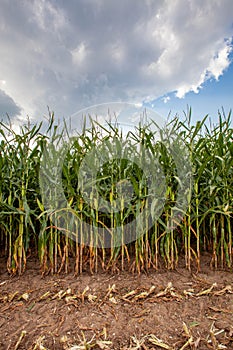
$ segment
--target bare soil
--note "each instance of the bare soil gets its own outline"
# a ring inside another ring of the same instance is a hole
[[[208,257],[200,273],[190,272],[183,268],[172,271],[163,270],[151,271],[147,274],[133,275],[128,272],[122,272],[118,274],[102,273],[91,275],[86,272],[81,276],[74,276],[73,274],[42,277],[38,268],[38,264],[32,260],[22,276],[9,276],[5,270],[5,262],[0,262],[0,349],[55,350],[106,349],[233,349],[233,271],[210,271]]]

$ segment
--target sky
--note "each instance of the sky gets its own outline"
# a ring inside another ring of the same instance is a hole
[[[48,105],[58,118],[66,118],[80,110],[96,104],[112,102],[123,102],[138,103],[155,110],[166,117],[169,113],[180,114],[187,110],[187,106],[191,106],[194,120],[208,114],[214,118],[223,106],[227,114],[232,107],[233,87],[233,0],[227,0],[97,0],[0,0],[0,118],[4,120],[7,114],[15,121],[24,121],[28,116],[34,120],[41,120],[44,115],[48,115]]]

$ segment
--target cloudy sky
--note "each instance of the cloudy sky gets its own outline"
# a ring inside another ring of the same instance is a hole
[[[192,105],[195,118],[208,114],[217,115],[217,110],[223,106],[227,112],[232,107],[233,87],[232,48],[233,26],[233,0],[227,0],[88,0],[0,0],[0,117],[4,118],[7,112],[12,118],[25,118],[28,114],[31,118],[40,119],[47,113],[47,105],[60,118],[67,117],[81,109],[92,105],[110,101],[133,102],[142,103],[166,115],[171,111],[175,113],[186,109],[187,104]]]

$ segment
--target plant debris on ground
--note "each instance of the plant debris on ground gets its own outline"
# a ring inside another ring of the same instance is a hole
[[[173,271],[162,270],[158,272],[153,271],[148,274],[134,275],[122,271],[118,274],[102,273],[91,275],[85,272],[82,276],[64,275],[59,275],[41,277],[35,262],[31,262],[25,274],[19,277],[11,277],[5,273],[1,273],[0,292],[0,349],[5,350],[46,350],[117,349],[121,350],[132,349],[167,349],[171,350],[196,349],[233,349],[233,281],[232,272],[222,271],[210,271],[208,264],[203,268],[203,272],[198,274],[189,272],[183,268]],[[210,262],[210,257],[205,257],[206,262]]]

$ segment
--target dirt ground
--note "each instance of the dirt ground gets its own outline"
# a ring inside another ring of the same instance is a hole
[[[42,277],[37,264],[30,262],[24,275],[12,277],[8,275],[2,261],[0,267],[0,349],[53,350],[104,349],[227,349],[233,349],[233,271],[211,271],[208,262],[202,267],[202,273],[189,272],[183,268],[173,271],[152,271],[148,274],[133,275],[124,271],[118,274],[102,273],[91,275],[86,272],[81,276],[75,277],[72,273],[68,275],[48,276]]]

